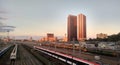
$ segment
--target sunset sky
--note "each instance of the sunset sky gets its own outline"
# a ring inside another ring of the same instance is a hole
[[[15,31],[10,33],[11,36],[22,36],[26,35],[35,36],[45,36],[47,32],[53,33],[57,36],[64,36],[65,33],[67,33],[67,16],[70,14],[77,15],[81,13],[84,13],[82,14],[86,15],[87,21],[87,36],[88,38],[91,37],[93,38],[97,36],[95,35],[98,33],[105,33],[109,35],[114,34],[118,34],[116,33],[120,32],[120,0],[0,0],[0,11],[5,11],[5,13],[0,13],[0,16],[7,18],[7,20],[0,20],[2,22],[5,24],[15,26]]]

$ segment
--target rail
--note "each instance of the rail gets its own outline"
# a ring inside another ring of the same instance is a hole
[[[79,58],[74,57],[70,55],[65,54],[58,52],[46,49],[42,48],[43,47],[34,46],[35,49],[48,55],[58,59],[69,64],[76,65],[101,65],[94,62],[90,62],[90,61]]]

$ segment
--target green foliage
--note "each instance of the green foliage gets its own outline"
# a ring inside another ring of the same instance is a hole
[[[116,34],[108,36],[107,40],[110,41],[116,42],[120,40],[120,33]]]

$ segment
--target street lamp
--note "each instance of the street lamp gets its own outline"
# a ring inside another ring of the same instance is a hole
[[[81,51],[81,43],[79,41],[79,57],[80,59]]]
[[[73,59],[75,51],[74,49],[75,45],[74,47],[75,42],[75,38],[73,38],[73,40],[72,47],[73,45],[72,49],[73,47],[72,59]],[[73,65],[73,61],[72,64]]]
[[[56,52],[56,42],[55,44],[55,54]]]

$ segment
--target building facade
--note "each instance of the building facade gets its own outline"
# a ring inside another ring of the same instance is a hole
[[[79,14],[77,18],[77,37],[78,41],[82,41],[86,40],[86,16],[82,14]]]
[[[55,38],[53,33],[47,33],[47,41],[52,42],[56,41],[56,38]]]
[[[67,31],[68,35],[67,33],[68,38],[67,36],[68,39],[68,42],[72,41],[74,41],[72,40],[77,41],[77,16],[71,15],[69,15],[68,18],[68,22],[67,25],[68,25],[67,29],[68,27]]]
[[[97,34],[96,37],[102,39],[103,39],[107,38],[107,34],[99,33],[101,34]]]

